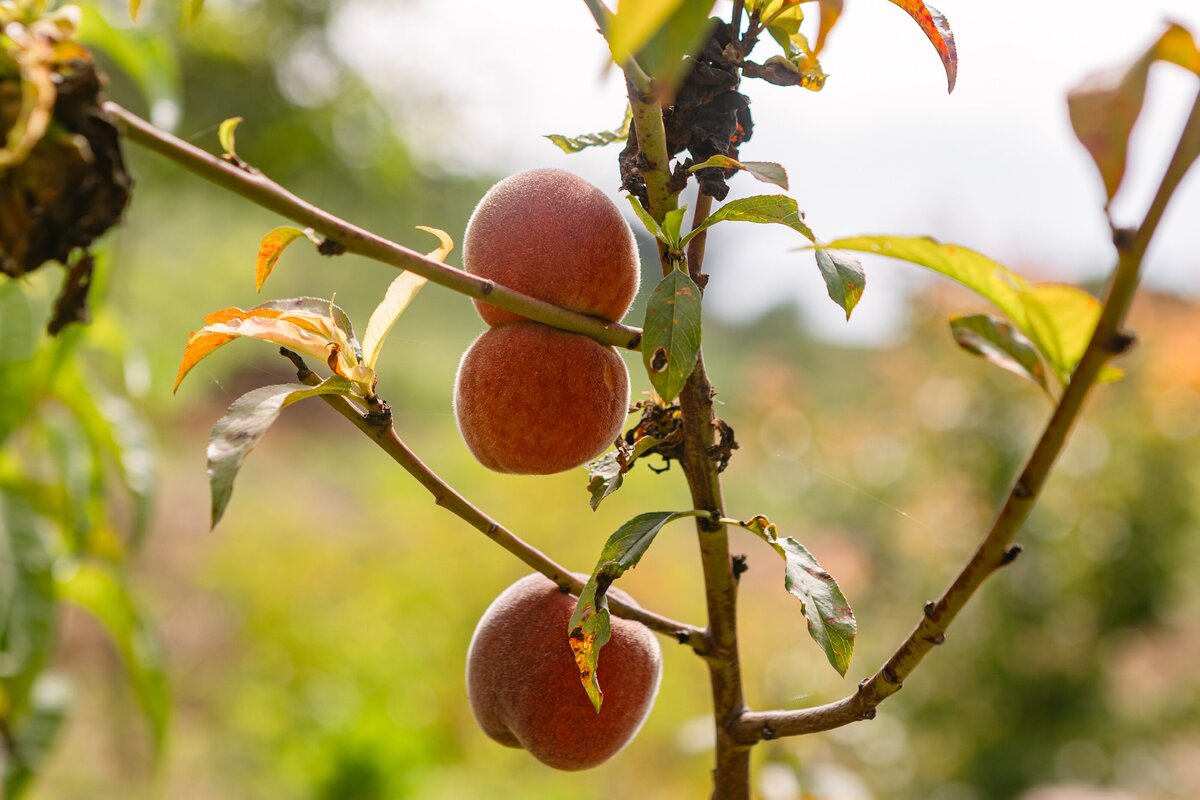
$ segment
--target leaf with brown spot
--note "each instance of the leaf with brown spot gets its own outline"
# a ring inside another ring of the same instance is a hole
[[[687,274],[678,269],[673,269],[657,286],[648,300],[643,333],[642,350],[643,358],[651,384],[661,397],[668,401],[678,395],[696,363],[701,344],[701,291]]]
[[[815,253],[816,263],[825,283],[829,297],[845,311],[846,319],[849,320],[865,289],[865,272],[860,261],[851,254],[836,250],[816,249]]]
[[[980,356],[990,363],[1036,383],[1049,395],[1051,394],[1047,380],[1046,368],[1034,345],[1007,320],[993,315],[978,314],[966,316],[955,316],[950,319],[950,327],[956,343],[967,352]]]
[[[629,520],[610,536],[603,548],[596,566],[577,599],[576,607],[568,624],[568,636],[584,688],[595,709],[599,714],[603,698],[597,674],[599,653],[610,637],[610,617],[606,594],[612,582],[637,565],[659,531],[669,522],[687,516],[693,516],[695,512],[646,512]]]
[[[766,517],[759,515],[738,524],[765,540],[785,561],[785,588],[801,602],[809,633],[825,653],[830,663],[841,675],[845,675],[851,660],[857,631],[857,624],[852,610],[836,581],[798,541],[791,537],[779,538],[777,528]]]
[[[664,441],[653,436],[641,436],[630,447],[622,442],[620,448],[610,451],[589,464],[589,481],[587,487],[591,495],[589,504],[594,512],[603,500],[622,486],[624,474],[632,468],[636,460]]]
[[[1157,60],[1167,61],[1200,75],[1200,49],[1191,33],[1178,24],[1171,24],[1153,45],[1128,67],[1104,70],[1090,75],[1067,96],[1071,122],[1077,137],[1090,154],[1102,178],[1108,200],[1112,200],[1120,188],[1126,169],[1129,140],[1142,108],[1147,87],[1150,67]],[[1200,155],[1200,141],[1194,143],[1190,156],[1193,160]]]
[[[948,22],[944,16],[934,8],[919,0],[889,0],[909,14],[918,24],[936,50],[943,64],[948,82],[948,92],[953,92],[956,83],[957,71],[957,55],[954,37]]]

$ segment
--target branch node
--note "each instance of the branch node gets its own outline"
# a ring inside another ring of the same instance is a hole
[[[1126,227],[1117,227],[1112,230],[1112,242],[1119,252],[1124,252],[1130,249],[1134,244],[1136,237],[1137,229]]]
[[[927,639],[932,645],[941,645],[945,643],[946,637],[944,633],[940,633]]]
[[[925,617],[932,621],[935,620],[935,616],[936,602],[932,600],[928,600],[924,605],[923,609]]]
[[[495,283],[490,280],[484,280],[481,284],[481,293],[486,296],[492,293],[495,287]]]
[[[678,643],[685,645],[689,644],[691,637],[691,632],[685,629],[679,629],[675,634]]]
[[[894,671],[891,666],[885,666],[881,673],[884,679],[889,683],[896,686],[898,690],[903,685],[901,680]]]
[[[763,740],[772,740],[776,738],[776,733],[773,727],[768,723],[764,723],[761,732]]]
[[[870,708],[863,711],[861,715],[861,720],[867,721],[875,719],[877,715],[877,710],[874,708]]]
[[[1012,492],[1013,497],[1020,499],[1028,499],[1032,497],[1033,493],[1027,482],[1025,474],[1018,480],[1014,486]]]
[[[343,244],[332,238],[326,237],[321,240],[317,247],[318,253],[323,256],[337,256],[346,253],[346,248]]]
[[[748,571],[748,560],[745,554],[732,555],[732,574],[735,581],[740,579],[741,575]]]
[[[1005,550],[1001,560],[1001,566],[1007,566],[1017,559],[1017,558],[1023,551],[1023,547],[1018,544],[1014,544]]]
[[[1118,356],[1124,354],[1136,343],[1137,339],[1136,335],[1131,331],[1118,331],[1113,333],[1106,343],[1106,348],[1109,353],[1114,356]]]

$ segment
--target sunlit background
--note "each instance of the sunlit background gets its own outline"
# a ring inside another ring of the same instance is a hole
[[[138,192],[111,249],[109,304],[93,325],[98,349],[124,339],[124,382],[154,422],[160,470],[155,524],[136,565],[137,586],[165,640],[175,706],[166,758],[152,769],[143,724],[107,643],[84,617],[67,618],[58,665],[75,678],[76,711],[33,797],[350,800],[397,798],[707,797],[712,740],[706,669],[692,654],[667,642],[659,701],[637,740],[611,762],[586,774],[557,773],[481,734],[467,705],[461,671],[473,625],[493,597],[527,570],[432,501],[417,484],[342,420],[316,401],[291,408],[246,463],[224,522],[210,533],[204,451],[210,426],[243,391],[293,377],[270,345],[235,342],[197,368],[175,397],[169,391],[185,338],[208,310],[257,304],[252,271],[259,238],[281,220],[141,151],[130,151]],[[1200,321],[1191,298],[1200,288],[1200,178],[1190,176],[1146,264],[1151,288],[1132,315],[1141,344],[1127,360],[1128,381],[1100,389],[1021,538],[1026,553],[982,592],[933,654],[871,723],[755,748],[756,792],[765,800],[1130,800],[1190,800],[1200,793]],[[1039,390],[957,351],[944,320],[979,301],[896,262],[868,261],[868,290],[851,323],[829,301],[811,259],[792,232],[728,225],[710,237],[705,352],[724,416],[742,444],[724,478],[731,515],[765,514],[811,550],[840,581],[860,620],[855,663],[841,680],[811,641],[772,550],[736,533],[735,549],[750,556],[739,608],[747,699],[754,708],[818,704],[845,696],[894,649],[975,546],[1050,410]],[[625,111],[620,82],[582,2],[445,3],[432,0],[209,0],[197,25],[180,31],[170,4],[147,0],[142,28],[177,48],[178,60],[158,47],[113,69],[112,96],[210,150],[221,119],[239,115],[238,154],[303,196],[407,246],[430,247],[415,224],[461,233],[473,203],[500,175],[531,166],[558,166],[582,174],[619,199],[615,147],[566,156],[541,136],[615,128]],[[941,0],[961,54],[958,88],[949,96],[936,54],[907,15],[884,0],[852,0],[822,59],[830,80],[821,94],[746,81],[757,129],[743,157],[783,162],[812,228],[824,239],[859,233],[927,234],[974,247],[1033,277],[1097,283],[1112,264],[1099,182],[1068,126],[1063,94],[1088,72],[1129,60],[1172,17],[1200,31],[1197,3],[1066,0],[1028,5]],[[637,468],[595,514],[589,510],[583,470],[538,479],[494,475],[476,464],[461,444],[449,405],[459,355],[484,326],[464,299],[430,286],[396,327],[385,353],[380,388],[411,447],[482,508],[572,568],[588,570],[606,536],[634,513],[689,505],[681,474]],[[324,259],[296,245],[286,253],[261,297],[330,296],[363,322],[395,273],[359,258]],[[1117,217],[1135,223],[1155,186],[1196,83],[1180,70],[1158,66]],[[694,537],[685,524],[667,530],[623,585],[644,605],[701,625],[704,600]],[[637,358],[628,355],[635,394],[649,390]],[[57,290],[47,273],[28,287],[44,300]],[[105,12],[112,25],[127,25],[121,5]],[[734,195],[763,189],[738,176]]]

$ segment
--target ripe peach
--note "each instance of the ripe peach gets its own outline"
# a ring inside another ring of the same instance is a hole
[[[470,450],[483,465],[499,472],[523,474],[550,474],[580,466],[603,451],[618,436],[629,405],[629,378],[624,362],[614,350],[582,336],[528,321],[495,327],[482,333],[464,354],[457,373],[454,403],[459,430]]]
[[[591,768],[614,756],[638,732],[653,702],[659,684],[661,653],[656,637],[640,623],[611,617],[611,640],[602,650],[599,673],[605,695],[601,710],[597,715],[582,685],[569,643],[567,627],[576,601],[547,578],[537,573],[521,578],[499,595],[487,609],[472,636],[467,663],[467,689],[473,712],[486,735],[506,746],[524,748],[545,764],[565,771]],[[609,594],[631,604],[628,595],[613,588]]]
[[[574,311],[617,322],[626,312],[638,290],[639,260],[632,230],[612,201],[595,186],[570,173],[556,169],[535,169],[513,175],[494,185],[479,202],[469,220],[463,240],[463,260],[466,271]],[[475,299],[477,312],[492,327],[523,318]]]

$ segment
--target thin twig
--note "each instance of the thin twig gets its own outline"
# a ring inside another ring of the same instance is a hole
[[[708,229],[703,229],[689,242],[687,252],[688,266],[690,277],[702,285],[701,279]],[[691,229],[696,230],[707,218],[711,211],[713,198],[701,191],[697,195],[693,216]]]
[[[584,583],[568,570],[500,524],[475,506],[433,471],[400,439],[386,405],[378,403],[373,411],[364,411],[345,397],[328,395],[321,398],[352,423],[429,491],[436,503],[477,529],[530,567],[556,583],[561,588],[577,595],[582,591]],[[617,616],[640,622],[652,630],[670,637],[702,654],[708,650],[707,634],[703,631],[639,607],[625,604],[614,597],[609,597],[610,606]],[[309,370],[300,356],[282,347],[279,351],[297,366],[298,380],[309,385],[320,384],[320,377]]]
[[[1011,544],[1031,510],[1080,413],[1088,393],[1108,361],[1128,348],[1133,339],[1121,330],[1139,281],[1143,258],[1173,194],[1194,159],[1196,144],[1200,139],[1200,98],[1198,94],[1178,145],[1141,226],[1131,235],[1115,236],[1119,259],[1109,284],[1099,321],[1086,349],[1044,431],[982,543],[951,584],[936,601],[930,601],[914,630],[880,669],[861,684],[855,694],[824,706],[793,711],[747,712],[737,724],[738,739],[748,744],[766,738],[814,733],[874,717],[876,706],[899,689],[929,651],[944,642],[947,629],[984,580],[1020,555],[1020,546]]]
[[[346,251],[413,272],[437,284],[539,322],[589,337],[603,344],[637,350],[641,340],[640,330],[571,311],[521,293],[434,260],[352,224],[300,198],[259,172],[243,169],[210,154],[158,128],[110,100],[103,104],[104,111],[119,121],[127,138],[168,158],[195,174],[314,231],[342,246]]]

